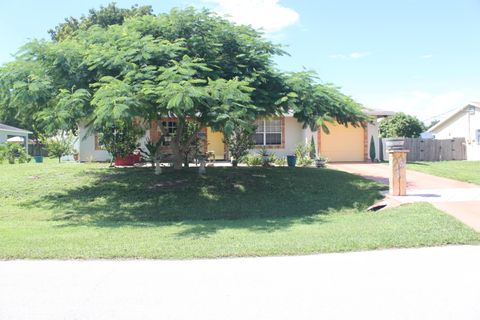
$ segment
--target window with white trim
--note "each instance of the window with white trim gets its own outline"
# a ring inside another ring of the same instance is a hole
[[[162,121],[162,125],[166,133],[165,136],[165,145],[169,145],[171,141],[173,135],[176,133],[177,125],[176,121]]]
[[[263,146],[282,145],[282,123],[280,119],[259,119],[255,121],[257,127],[254,135],[254,139],[255,145],[259,146]]]

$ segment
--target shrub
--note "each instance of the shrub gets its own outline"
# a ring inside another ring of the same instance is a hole
[[[261,155],[257,154],[249,154],[243,157],[242,158],[242,162],[246,164],[246,165],[250,167],[253,166],[259,166],[263,165],[263,158]]]
[[[312,135],[311,139],[310,148],[310,157],[311,159],[315,159],[316,157],[316,149],[314,139]]]
[[[297,156],[297,161],[301,160],[299,159],[310,158],[310,146],[306,144],[298,144],[296,147],[295,152],[296,158]]]
[[[371,136],[370,145],[369,155],[372,162],[375,161],[376,157],[376,151],[375,147],[374,138],[375,137]]]
[[[240,127],[236,127],[230,135],[225,135],[224,142],[227,146],[230,153],[232,157],[232,164],[234,167],[237,166],[239,159],[240,159],[248,154],[248,150],[252,149],[255,146],[252,135],[252,130],[248,128]]]
[[[137,147],[137,141],[146,131],[140,126],[119,122],[112,126],[100,126],[95,129],[98,133],[99,141],[113,157],[123,157],[132,153]]]
[[[303,167],[312,166],[314,162],[314,160],[308,157],[306,158],[297,158],[297,164],[298,166]]]
[[[287,164],[287,159],[285,157],[282,157],[275,159],[274,164],[277,166],[286,166]]]
[[[384,138],[399,137],[410,137],[414,138],[419,137],[422,132],[425,131],[425,125],[417,117],[400,112],[394,115],[383,120],[380,124],[379,128],[380,136]]]
[[[0,164],[2,164],[7,157],[7,148],[5,144],[0,144]]]
[[[271,166],[272,162],[273,164],[276,158],[274,154],[270,154],[268,150],[265,148],[263,148],[259,150],[258,153],[262,160],[262,165],[266,167]]]
[[[14,164],[17,158],[19,163],[28,163],[31,159],[31,158],[26,151],[23,145],[21,145],[13,143],[7,143],[0,148],[0,164],[6,158],[10,164]]]

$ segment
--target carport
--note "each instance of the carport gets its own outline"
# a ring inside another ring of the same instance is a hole
[[[29,134],[32,134],[32,132],[27,130],[22,129],[7,125],[0,123],[0,144],[3,143],[10,142],[8,141],[15,143],[23,143],[26,150],[28,153],[28,138]],[[23,139],[23,142],[18,139],[19,138]]]

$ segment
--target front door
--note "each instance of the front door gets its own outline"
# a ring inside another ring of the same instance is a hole
[[[207,135],[208,149],[207,147],[208,152],[213,152],[215,155],[215,159],[218,160],[224,160],[225,158],[224,154],[225,150],[224,141],[223,143],[224,136],[222,132],[216,132],[211,130],[211,128],[207,128]]]

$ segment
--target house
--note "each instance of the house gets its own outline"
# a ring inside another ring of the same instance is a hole
[[[3,143],[9,142],[22,143],[25,147],[25,148],[28,152],[28,140],[29,142],[28,136],[33,133],[32,132],[22,129],[7,125],[0,123],[0,144]]]
[[[480,160],[480,102],[472,102],[458,109],[445,119],[441,121],[428,130],[427,132],[432,134],[433,137],[437,139],[464,138],[466,145],[467,160]]]
[[[295,149],[298,144],[310,143],[313,136],[317,150],[317,153],[325,157],[331,162],[359,162],[368,160],[369,154],[369,141],[373,135],[377,156],[379,155],[378,136],[379,131],[378,127],[379,119],[392,115],[392,111],[368,110],[367,113],[372,116],[372,121],[362,126],[357,127],[334,124],[327,125],[331,133],[327,134],[320,130],[313,131],[308,128],[304,129],[301,124],[290,112],[279,117],[260,119],[256,120],[257,129],[254,135],[255,149],[264,148],[278,157],[285,157],[294,153]],[[91,134],[87,128],[81,126],[79,132],[79,153],[80,161],[109,161],[112,157],[100,146],[97,134]],[[229,160],[228,150],[223,141],[223,133],[214,131],[210,128],[203,128],[201,133],[207,141],[206,151],[214,153],[216,160]],[[156,140],[160,135],[158,123],[152,122],[150,129],[146,131],[144,136],[138,140],[142,147],[149,139]],[[164,126],[169,133],[175,132],[176,124],[174,117],[162,120]],[[252,153],[258,150],[251,150]]]

